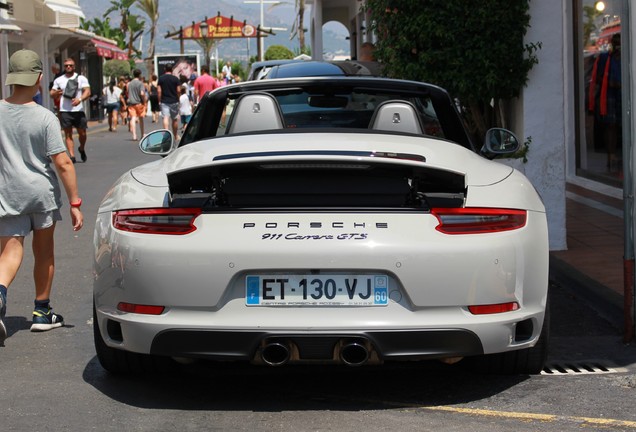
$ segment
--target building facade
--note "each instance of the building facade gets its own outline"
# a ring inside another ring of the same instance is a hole
[[[43,62],[43,83],[50,83],[53,79],[52,65],[56,63],[61,65],[66,58],[74,58],[78,71],[89,79],[93,96],[89,102],[85,102],[85,109],[89,118],[99,117],[100,96],[103,85],[102,70],[103,60],[111,58],[127,59],[127,54],[116,46],[115,41],[100,37],[90,32],[79,29],[80,19],[84,14],[77,0],[0,0],[0,99],[10,95],[10,88],[4,86],[7,73],[8,58],[16,51],[22,49],[30,49],[40,54]],[[42,88],[43,105],[52,109],[53,105],[46,88]]]
[[[634,23],[635,13],[628,0],[531,0],[530,5],[531,24],[525,37],[527,43],[541,43],[542,47],[537,54],[539,62],[530,72],[529,81],[520,98],[512,102],[515,120],[512,129],[520,137],[533,139],[526,164],[518,160],[504,161],[523,171],[537,188],[545,203],[548,215],[551,250],[566,250],[566,197],[571,196],[572,186],[622,200],[625,191],[631,191],[631,141],[634,125],[630,110],[634,86],[630,84],[635,71],[628,60],[634,56],[630,23]],[[374,42],[374,35],[366,31],[368,18],[362,10],[365,0],[306,0],[311,9],[309,28],[315,59],[323,52],[321,32],[322,26],[331,21],[339,22],[349,30],[352,57],[357,55],[357,51],[364,41]],[[622,35],[622,49],[612,45],[612,36]],[[605,105],[605,114],[600,112],[601,105]],[[614,60],[603,62],[610,57]]]

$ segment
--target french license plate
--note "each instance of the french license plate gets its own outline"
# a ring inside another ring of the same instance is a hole
[[[250,275],[246,276],[246,306],[252,306],[384,306],[388,305],[388,276],[382,275]]]

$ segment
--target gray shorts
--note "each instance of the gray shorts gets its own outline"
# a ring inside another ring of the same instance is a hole
[[[0,217],[0,237],[26,237],[31,231],[49,228],[56,222],[63,220],[59,210],[53,210],[53,211],[41,213],[33,213],[24,215]]]
[[[179,118],[179,104],[177,101],[176,103],[170,104],[161,103],[160,106],[161,113],[162,117],[169,117],[174,120]]]

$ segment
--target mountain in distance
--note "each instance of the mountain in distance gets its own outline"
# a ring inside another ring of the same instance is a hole
[[[233,17],[238,21],[247,20],[248,24],[256,26],[260,25],[260,4],[256,3],[246,3],[242,0],[218,0],[214,2],[207,0],[190,0],[186,2],[179,2],[172,0],[159,0],[159,19],[155,41],[155,54],[174,54],[180,51],[180,41],[165,37],[168,32],[173,32],[181,26],[187,27],[208,17],[216,16],[220,12],[222,16]],[[287,31],[275,30],[276,35],[266,37],[265,48],[272,45],[284,45],[295,53],[300,49],[297,37],[290,41],[290,33],[296,12],[293,0],[282,1],[276,5],[268,4],[264,1],[264,27],[286,28]],[[257,55],[257,38],[251,39],[224,39],[217,44],[218,56],[222,59],[246,61],[248,57]],[[338,23],[329,23],[324,27],[323,36],[324,55],[328,56],[337,55],[349,55],[348,29]],[[77,0],[88,21],[96,18],[103,20],[103,14],[112,4],[104,0]],[[201,48],[193,41],[185,40],[184,49],[186,53],[202,52]],[[108,15],[112,27],[117,27],[121,21],[118,12],[112,12]],[[150,36],[146,32],[141,39],[142,50],[146,56]],[[132,12],[148,23],[149,19],[145,13],[134,6]],[[310,8],[305,10],[305,29],[309,24]],[[310,34],[306,31],[306,45],[310,46]]]

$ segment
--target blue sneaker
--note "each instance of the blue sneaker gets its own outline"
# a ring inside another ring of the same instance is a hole
[[[0,296],[0,345],[3,345],[5,340],[7,337],[7,332],[6,327],[3,321],[6,314],[6,299],[1,293]]]
[[[47,331],[59,327],[63,326],[63,316],[53,313],[52,309],[45,310],[43,309],[35,309],[33,312],[33,323],[30,329],[32,332]]]

